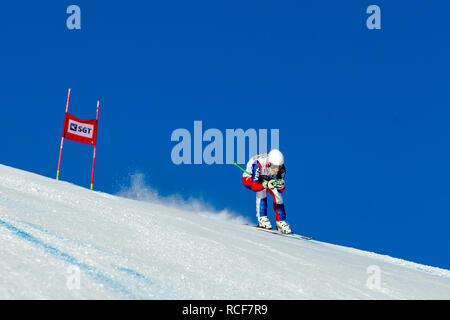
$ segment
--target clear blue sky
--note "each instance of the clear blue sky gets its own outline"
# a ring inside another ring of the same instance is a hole
[[[137,171],[144,173],[148,184],[164,195],[178,194],[203,199],[220,210],[226,208],[254,219],[255,195],[241,185],[241,172],[233,165],[173,165],[170,155],[174,144],[169,137],[176,128],[193,129],[193,120],[202,120],[204,129],[251,128],[280,128],[280,148],[285,155],[287,168],[285,200],[288,220],[295,231],[329,242],[377,252],[417,262],[450,269],[450,258],[448,254],[450,215],[450,93],[449,89],[450,55],[448,15],[450,8],[448,1],[237,1],[233,2],[203,1],[40,1],[36,2],[2,1],[0,5],[1,65],[0,90],[1,120],[0,163],[55,178],[67,90],[72,87],[70,112],[82,119],[95,118],[96,100],[100,99],[100,119],[94,189],[114,194],[129,183],[129,176]],[[92,147],[66,140],[62,161],[61,179],[89,188]],[[68,30],[66,9],[71,3],[81,7],[81,30]],[[368,30],[366,9],[371,3],[381,7],[381,30]]]

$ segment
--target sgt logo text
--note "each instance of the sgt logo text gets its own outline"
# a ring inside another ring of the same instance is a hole
[[[279,129],[257,129],[250,128],[245,130],[240,128],[236,129],[225,129],[225,149],[224,146],[224,134],[219,129],[211,128],[203,132],[203,125],[202,121],[194,121],[193,135],[189,130],[182,128],[174,130],[171,135],[171,141],[179,142],[172,148],[171,155],[171,159],[173,163],[177,165],[184,164],[235,164],[233,163],[243,164],[247,162],[249,158],[257,154],[265,153],[274,148],[279,149]],[[268,143],[269,133],[270,131],[270,148],[268,148]],[[206,146],[203,142],[207,142]]]
[[[92,125],[83,125],[79,123],[72,120],[70,120],[69,123],[69,133],[71,130],[73,134],[74,133],[78,135],[87,137],[91,138],[92,137],[93,127]]]

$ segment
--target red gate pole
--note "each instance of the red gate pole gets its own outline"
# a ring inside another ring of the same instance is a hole
[[[93,189],[94,171],[95,167],[96,149],[96,139],[95,139],[93,155],[92,173],[91,176],[91,184],[90,188],[91,190]],[[98,122],[99,104],[99,99],[97,102],[97,111],[96,115],[97,125],[97,131],[98,129]]]
[[[60,147],[60,149],[58,165],[57,174],[56,179],[59,180],[59,176],[61,160],[62,152],[63,148],[64,136],[64,131],[62,137]],[[66,105],[65,115],[67,114],[68,110],[69,103],[71,90],[69,87],[68,94]]]

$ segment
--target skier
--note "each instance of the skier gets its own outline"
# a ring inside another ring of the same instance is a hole
[[[273,149],[267,154],[263,154],[252,157],[247,164],[246,171],[243,175],[242,179],[244,186],[251,190],[256,192],[256,215],[258,219],[258,227],[272,229],[272,226],[267,216],[267,193],[271,194],[273,198],[273,206],[276,217],[276,224],[277,230],[287,234],[292,233],[289,225],[286,221],[286,213],[281,193],[285,190],[284,178],[286,173],[286,169],[284,165],[284,155],[277,149]]]

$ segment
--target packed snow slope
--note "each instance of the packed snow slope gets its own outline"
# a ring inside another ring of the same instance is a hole
[[[175,205],[138,201],[86,189],[71,184],[0,165],[0,299],[408,299],[450,299],[450,271],[421,265],[377,254],[315,241],[301,240],[264,232],[243,224],[241,219],[225,214],[187,210]]]

